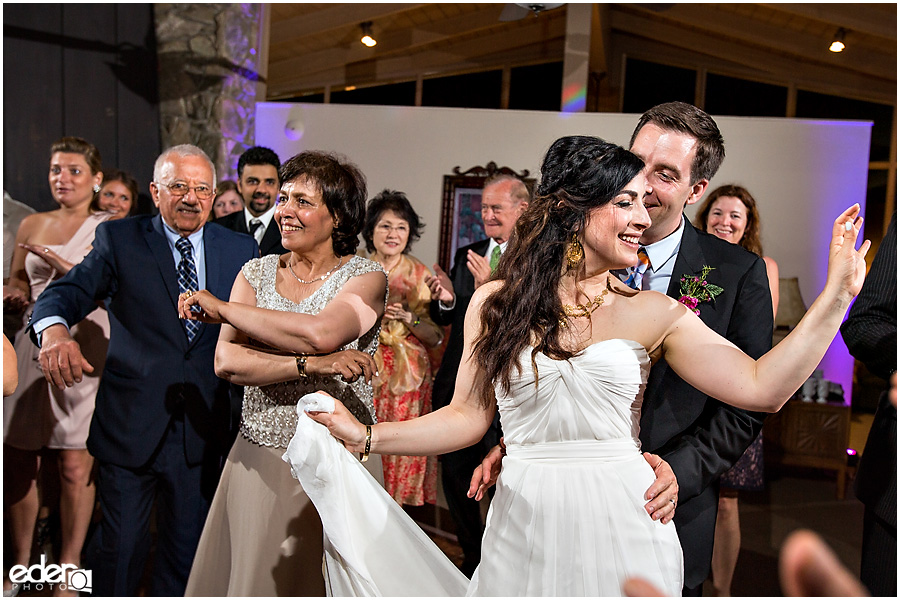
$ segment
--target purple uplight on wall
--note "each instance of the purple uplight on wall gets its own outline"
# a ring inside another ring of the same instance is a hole
[[[796,226],[806,228],[812,245],[804,248],[792,243],[791,252],[804,257],[805,269],[796,271],[804,298],[814,299],[824,287],[828,270],[828,252],[824,251],[830,242],[834,219],[852,204],[858,203],[864,215],[866,200],[866,181],[871,123],[865,122],[850,123],[843,121],[805,120],[800,123],[804,130],[800,136],[805,150],[802,159],[808,172],[818,174],[798,195],[784,197],[791,203],[808,208],[796,214],[786,205],[782,211],[785,218],[789,218]],[[838,333],[819,365],[825,379],[840,384],[844,392],[844,404],[851,404],[854,360]],[[773,177],[790,177],[790,173],[772,173]],[[840,168],[825,168],[821,166],[829,163]],[[865,233],[864,229],[856,246],[861,244]]]

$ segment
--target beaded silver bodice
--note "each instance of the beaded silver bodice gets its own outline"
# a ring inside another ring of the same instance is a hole
[[[306,380],[297,380],[262,386],[245,386],[242,411],[241,432],[247,439],[261,445],[285,449],[296,431],[297,421],[296,405],[300,397],[310,392],[322,390],[341,400],[354,416],[365,424],[375,424],[375,414],[372,387],[361,378],[352,383],[345,382],[338,376],[311,376]],[[281,296],[275,289],[276,274],[279,256],[269,255],[246,262],[242,269],[244,276],[256,292],[257,307],[289,312],[317,315],[338,293],[346,282],[355,276],[374,271],[384,271],[379,263],[354,255],[349,262],[331,275],[319,289],[298,304]],[[374,327],[358,338],[340,349],[356,349],[373,355],[378,346],[380,318]]]

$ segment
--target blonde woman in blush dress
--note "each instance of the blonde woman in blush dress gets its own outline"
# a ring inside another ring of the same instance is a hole
[[[13,547],[13,564],[28,566],[33,542],[33,533],[39,510],[38,475],[41,468],[41,450],[49,449],[58,469],[60,490],[59,504],[62,544],[56,562],[81,565],[81,553],[94,507],[95,488],[92,476],[93,459],[85,448],[100,376],[105,360],[109,334],[109,323],[105,310],[98,308],[72,329],[73,336],[80,344],[85,357],[96,369],[73,387],[59,390],[45,380],[38,361],[38,349],[25,334],[18,336],[15,345],[18,361],[19,385],[15,393],[4,400],[4,493]],[[4,288],[4,307],[26,303],[30,307],[48,284],[61,277],[90,252],[96,226],[112,217],[110,212],[95,212],[93,208],[102,180],[100,153],[94,146],[80,138],[65,137],[52,144],[49,177],[51,193],[60,207],[56,210],[34,214],[24,219],[17,234],[17,247],[13,256],[9,283]],[[4,579],[4,591],[12,588],[7,575]],[[65,594],[65,590],[55,589],[57,595]]]
[[[369,200],[363,234],[371,259],[380,263],[388,274],[389,298],[383,319],[378,350],[375,355],[379,376],[374,380],[376,412],[379,422],[408,420],[430,412],[433,376],[439,362],[443,332],[429,317],[431,293],[425,279],[432,274],[428,268],[408,252],[413,241],[419,238],[423,227],[418,216],[403,193],[386,190]],[[382,456],[385,488],[398,503],[416,506],[436,503],[437,461],[436,456]]]

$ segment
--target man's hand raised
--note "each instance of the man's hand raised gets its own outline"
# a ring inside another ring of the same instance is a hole
[[[430,275],[425,278],[425,282],[430,288],[432,301],[439,301],[445,305],[450,306],[454,301],[455,295],[452,283],[448,275],[441,268],[436,262],[433,266],[435,275]]]

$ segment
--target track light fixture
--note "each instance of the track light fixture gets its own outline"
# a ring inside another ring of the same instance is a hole
[[[371,27],[373,22],[367,21],[360,25],[362,32],[362,36],[360,40],[366,47],[371,47],[376,46],[377,42],[373,36]]]
[[[836,53],[842,52],[845,48],[844,42],[847,31],[843,28],[839,28],[836,33],[832,42],[829,48],[830,51]]]

